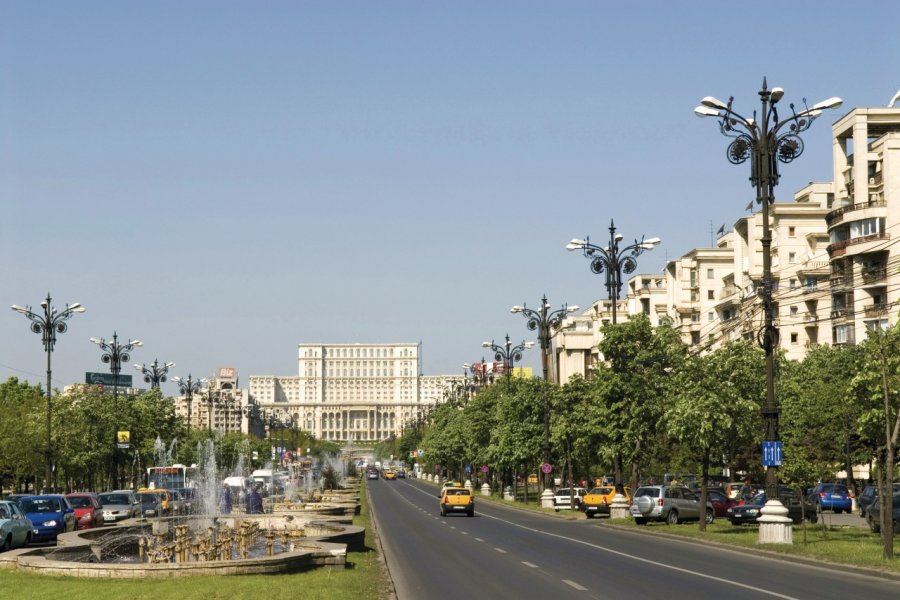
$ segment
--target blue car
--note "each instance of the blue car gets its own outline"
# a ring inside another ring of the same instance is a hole
[[[74,509],[65,496],[56,494],[28,496],[19,500],[19,506],[33,525],[31,541],[36,542],[56,542],[58,534],[76,530],[77,522]]]
[[[809,501],[816,507],[819,512],[826,510],[832,510],[835,514],[845,512],[850,513],[852,508],[852,501],[847,488],[844,484],[826,483],[820,483],[811,490]]]

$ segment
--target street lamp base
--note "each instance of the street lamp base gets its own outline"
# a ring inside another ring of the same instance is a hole
[[[540,499],[540,503],[542,508],[553,508],[554,504],[554,492],[549,488],[545,488],[541,494]]]
[[[629,504],[627,499],[622,493],[616,493],[610,505],[610,519],[626,519],[629,515]]]
[[[767,502],[761,510],[761,515],[758,519],[759,527],[759,534],[758,543],[763,544],[792,544],[792,523],[791,519],[787,517],[788,513],[788,509],[777,499],[767,500]]]

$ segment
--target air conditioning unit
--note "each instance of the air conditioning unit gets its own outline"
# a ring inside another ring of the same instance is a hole
[[[874,177],[870,177],[869,180],[869,185],[874,185],[876,181]]]

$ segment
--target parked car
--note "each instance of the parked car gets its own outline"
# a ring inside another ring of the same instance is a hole
[[[49,494],[24,497],[19,502],[20,507],[27,517],[33,524],[32,541],[37,542],[55,542],[59,534],[76,530],[77,525],[75,511],[64,495],[58,494]]]
[[[844,484],[826,483],[820,483],[814,487],[810,493],[809,502],[816,506],[817,510],[821,512],[825,510],[833,510],[835,514],[843,512],[851,513],[852,507],[852,501],[847,488]]]
[[[440,516],[445,516],[449,513],[455,513],[464,512],[470,517],[474,516],[475,506],[475,499],[468,488],[460,487],[447,487],[442,490],[440,502]]]
[[[652,521],[663,521],[669,524],[676,524],[686,521],[697,521],[704,517],[707,523],[713,523],[715,516],[714,506],[708,501],[704,511],[700,504],[699,496],[689,489],[683,486],[656,486],[641,486],[635,493],[631,504],[630,511],[636,523],[642,525]]]
[[[98,499],[93,493],[85,492],[68,493],[66,497],[74,509],[77,522],[77,529],[81,530],[104,525],[104,518],[101,504]]]
[[[707,498],[708,502],[712,504],[714,511],[716,517],[722,518],[726,518],[728,509],[739,504],[739,500],[736,498],[729,498],[722,489],[707,489]]]
[[[162,502],[160,496],[156,494],[148,492],[139,492],[135,494],[141,517],[148,518],[166,516],[167,512],[162,506]]]
[[[367,471],[367,479],[372,480],[377,480],[379,477],[377,470],[371,469]]]
[[[117,491],[105,492],[98,495],[98,501],[102,504],[103,517],[106,524],[113,523],[130,518],[140,517],[140,505],[134,494],[131,490],[115,490]]]
[[[879,533],[881,528],[881,498],[879,497],[870,506],[867,512],[866,520],[872,532]],[[900,533],[900,493],[895,492],[892,496],[892,511],[893,531],[895,535]]]
[[[595,487],[585,494],[580,503],[580,508],[585,514],[587,518],[591,518],[597,514],[610,514],[610,506],[616,494],[616,490],[614,485]],[[631,499],[630,488],[625,485],[624,490],[625,501],[630,505]]]
[[[806,520],[811,523],[817,523],[817,511],[815,506],[807,502],[801,507],[800,498],[795,491],[787,487],[779,487],[779,499],[788,511],[788,516],[794,524],[800,524],[805,516]],[[734,525],[751,524],[757,524],[762,509],[768,500],[765,492],[761,492],[748,502],[732,507],[727,510],[726,518]]]
[[[196,492],[196,488],[192,487],[187,487],[183,488],[174,488],[174,491],[178,493],[181,497],[181,514],[187,515],[194,514],[195,508],[195,502],[197,502]]]
[[[553,506],[556,512],[562,509],[569,509],[573,507],[574,500],[574,509],[580,510],[581,501],[587,493],[586,489],[582,487],[574,487],[574,499],[571,497],[570,488],[561,488],[557,489],[553,497]]]
[[[878,485],[866,485],[857,500],[857,504],[859,509],[859,516],[865,518],[866,518],[868,509],[875,501],[879,497]],[[893,483],[893,492],[895,493],[900,492],[900,483]]]
[[[10,501],[0,501],[0,551],[5,551],[13,548],[26,546],[31,540],[34,526],[21,509],[17,503]]]
[[[4,499],[18,504],[22,498],[28,497],[35,494],[29,494],[13,493],[15,494],[10,494]]]

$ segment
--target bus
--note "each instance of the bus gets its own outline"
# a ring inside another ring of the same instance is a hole
[[[197,467],[190,467],[180,464],[164,467],[151,467],[147,468],[147,488],[154,489],[180,489],[193,487],[197,484],[196,475]]]

